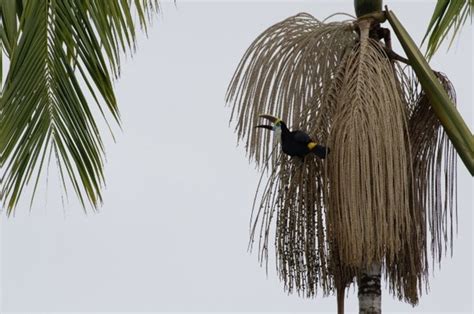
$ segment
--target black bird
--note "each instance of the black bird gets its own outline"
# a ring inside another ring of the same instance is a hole
[[[313,153],[321,158],[325,158],[330,149],[318,144],[306,133],[300,130],[290,131],[285,123],[278,118],[268,115],[260,115],[260,117],[269,120],[273,123],[273,126],[269,125],[257,125],[256,127],[270,130],[276,132],[276,135],[281,134],[281,143],[283,152],[290,156],[297,156],[302,158],[308,154]]]

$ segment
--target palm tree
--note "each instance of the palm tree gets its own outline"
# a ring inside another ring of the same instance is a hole
[[[454,88],[444,74],[433,72],[393,12],[382,9],[381,1],[355,1],[358,19],[339,22],[322,22],[305,13],[290,17],[268,28],[247,49],[229,85],[227,101],[234,104],[231,119],[235,121],[238,138],[245,142],[248,155],[263,172],[252,210],[251,246],[257,236],[260,262],[267,261],[272,224],[275,220],[276,268],[286,291],[313,298],[320,289],[324,295],[338,293],[338,311],[343,312],[344,291],[346,287],[358,281],[360,313],[377,313],[381,311],[380,294],[380,275],[387,279],[391,294],[414,305],[428,283],[429,250],[434,262],[439,262],[442,254],[452,242],[455,216],[456,174],[454,147],[470,172],[474,172],[474,138],[454,106]],[[330,147],[331,151],[326,161],[308,155],[303,161],[284,155],[272,135],[255,128],[262,113],[278,117],[294,128],[308,131],[312,138]],[[379,25],[388,19],[407,55],[407,60],[391,50],[390,33]]]
[[[79,0],[40,0],[36,1],[0,0],[0,61],[6,57],[7,70],[5,77],[0,66],[0,89],[2,93],[0,103],[0,165],[2,169],[0,194],[2,203],[8,215],[12,214],[25,187],[33,180],[34,185],[32,199],[41,174],[53,158],[58,167],[64,188],[71,184],[85,209],[87,203],[94,209],[102,203],[101,189],[104,183],[103,165],[104,161],[104,147],[97,124],[97,113],[108,123],[109,119],[119,123],[120,117],[112,81],[120,76],[121,53],[134,53],[138,24],[145,31],[158,7],[158,0],[97,1]]]

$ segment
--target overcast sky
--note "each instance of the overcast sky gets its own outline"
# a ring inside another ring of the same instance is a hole
[[[335,12],[353,13],[353,1],[251,1],[190,2],[177,0],[177,8],[171,3],[164,3],[162,14],[147,36],[139,36],[137,55],[124,61],[121,78],[116,84],[123,122],[123,131],[116,130],[116,144],[106,135],[107,161],[106,168],[107,186],[104,192],[104,204],[99,213],[85,215],[73,195],[63,204],[55,169],[51,169],[49,187],[41,189],[30,213],[26,199],[18,208],[16,217],[7,219],[1,214],[1,311],[37,312],[194,311],[239,311],[336,312],[336,297],[307,299],[285,294],[274,270],[274,260],[270,261],[268,279],[256,256],[247,252],[248,226],[252,202],[259,174],[247,160],[243,147],[236,145],[236,136],[228,125],[230,108],[224,106],[224,95],[230,78],[246,48],[264,29],[290,16],[305,11],[321,19]],[[445,258],[430,283],[431,291],[422,297],[417,307],[398,302],[384,290],[382,305],[385,312],[472,312],[472,239],[473,181],[460,160],[458,164],[459,196],[459,234],[455,241],[454,256]],[[432,61],[432,67],[446,73],[457,89],[459,110],[473,131],[472,26],[467,26],[449,52],[443,47]],[[435,1],[386,1],[416,41],[420,42]],[[345,309],[357,311],[357,291],[350,290]],[[395,42],[395,51],[402,53],[400,46]]]

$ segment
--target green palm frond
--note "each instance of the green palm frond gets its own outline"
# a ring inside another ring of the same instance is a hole
[[[438,0],[425,35],[423,41],[424,42],[429,36],[427,47],[427,58],[430,59],[451,31],[451,37],[450,46],[456,36],[469,17],[472,19],[472,15],[474,6],[474,0]]]
[[[24,189],[32,178],[36,178],[35,188],[50,153],[56,158],[64,187],[68,177],[84,208],[87,200],[94,209],[102,202],[101,189],[104,183],[103,167],[104,159],[104,148],[92,105],[88,99],[92,99],[107,122],[106,113],[110,113],[115,121],[119,122],[119,113],[112,83],[120,74],[120,54],[135,51],[136,23],[134,15],[138,16],[139,23],[145,30],[151,14],[158,9],[157,1],[138,0],[134,1],[41,0],[29,1],[1,1],[1,37],[5,55],[10,61],[0,101],[0,147],[2,171],[1,197],[8,214],[13,211]]]

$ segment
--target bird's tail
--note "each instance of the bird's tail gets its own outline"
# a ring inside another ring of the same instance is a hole
[[[318,144],[318,146],[317,144],[313,150],[313,153],[317,155],[319,157],[323,159],[330,153],[330,149]]]

